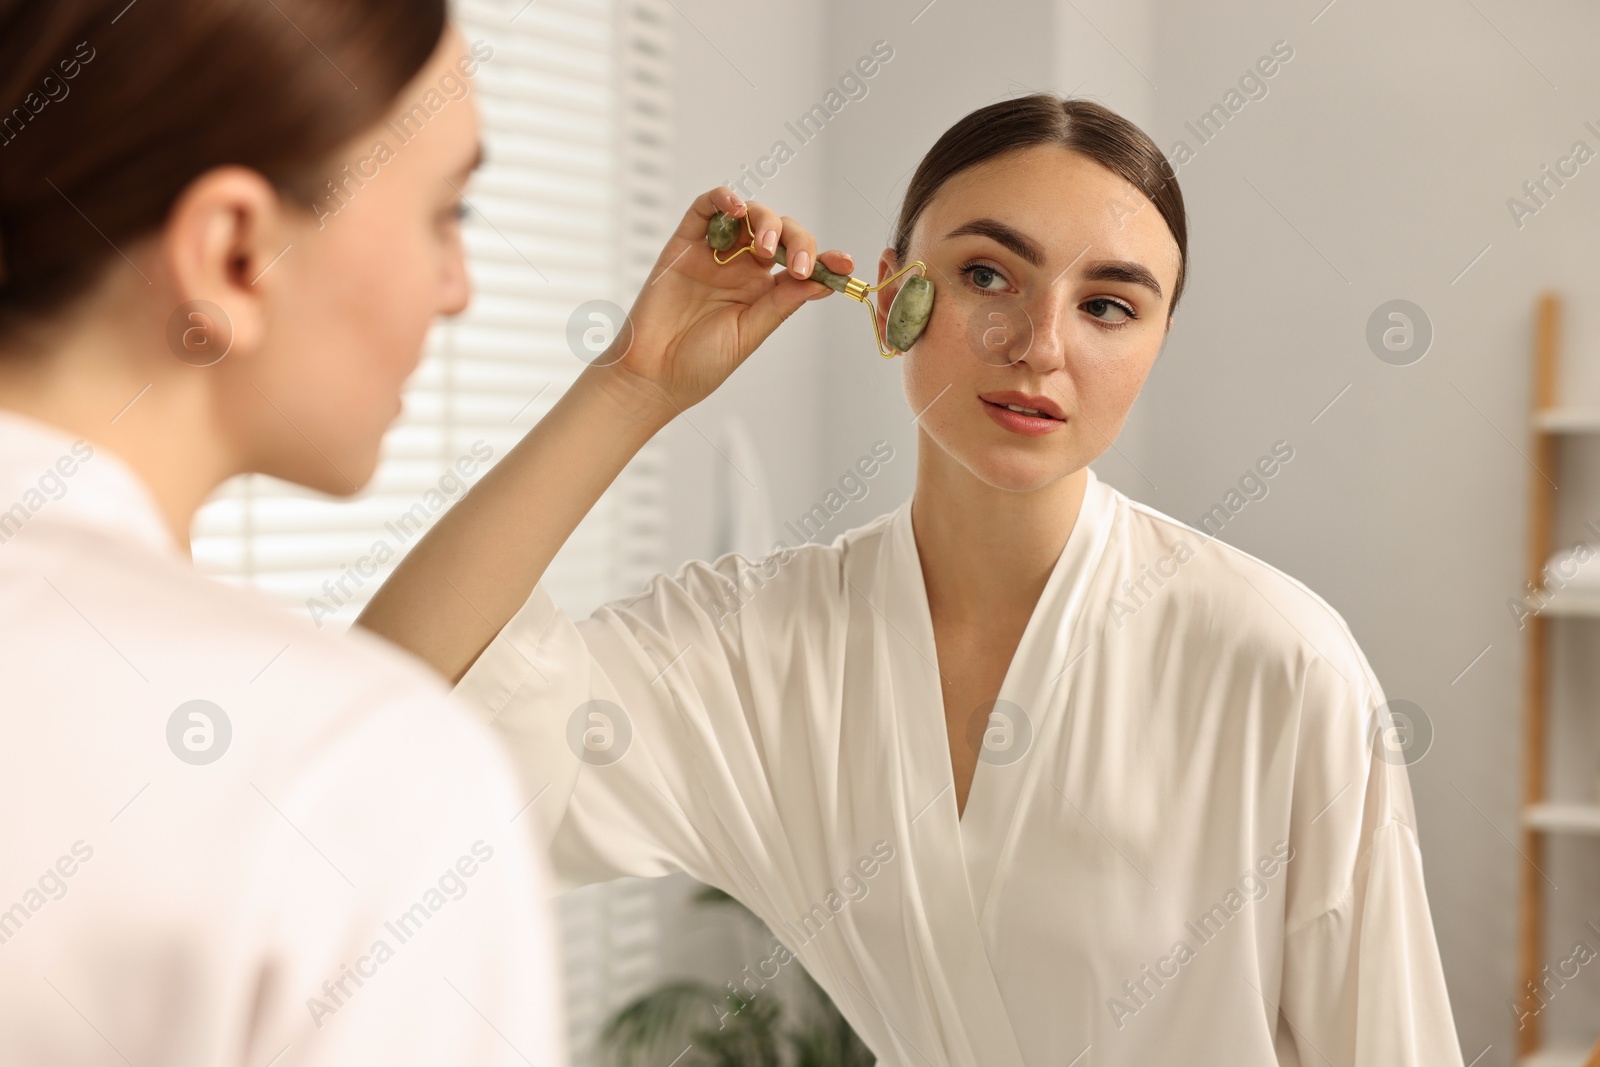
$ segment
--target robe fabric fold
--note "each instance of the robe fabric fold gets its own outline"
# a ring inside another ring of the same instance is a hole
[[[464,676],[457,691],[505,740],[533,796],[529,829],[550,843],[559,886],[682,871],[735,895],[770,926],[782,945],[729,979],[749,999],[797,956],[886,1066],[1095,1067],[1150,1064],[1459,1067],[1462,1062],[1427,904],[1406,767],[1379,730],[1384,693],[1341,616],[1309,589],[1263,562],[1126,497],[1089,471],[1081,511],[1032,614],[993,706],[971,709],[969,737],[980,757],[964,813],[958,818],[932,625],[907,503],[824,544],[808,544],[755,561],[737,553],[690,564],[576,622],[557,608],[542,584]]]

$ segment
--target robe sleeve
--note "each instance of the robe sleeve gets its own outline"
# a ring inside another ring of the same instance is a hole
[[[1404,752],[1379,733],[1389,720],[1377,714],[1386,699],[1363,655],[1350,641],[1351,654],[1334,663],[1318,657],[1306,666],[1293,802],[1282,974],[1278,1019],[1281,1063],[1333,1067],[1461,1067],[1462,1059],[1428,905]]]
[[[732,552],[711,563],[690,561],[674,575],[657,575],[642,594],[602,605],[587,620],[575,621],[558,608],[542,582],[461,679],[454,694],[507,742],[531,804],[520,817],[549,846],[555,891],[623,876],[651,877],[684,870],[701,881],[735,891],[741,883],[740,842],[752,840],[749,798],[762,794],[758,746],[745,714],[750,681],[741,650],[746,619],[737,590],[755,588],[757,597],[779,598],[781,590],[759,588],[756,564]]]

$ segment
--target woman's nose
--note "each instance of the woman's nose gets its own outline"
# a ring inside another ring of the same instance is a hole
[[[1073,307],[1071,301],[1072,294],[1065,284],[1045,286],[1024,301],[1020,308],[1030,334],[1019,347],[1017,358],[1038,370],[1045,371],[1057,369],[1065,365],[1067,346],[1070,342]]]
[[[440,314],[448,316],[459,314],[469,305],[471,297],[471,285],[464,254],[459,242],[446,256],[440,306]]]

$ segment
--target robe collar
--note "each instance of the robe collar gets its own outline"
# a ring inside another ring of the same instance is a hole
[[[40,535],[43,527],[64,524],[90,528],[116,540],[134,543],[159,554],[187,563],[187,558],[166,525],[153,492],[122,458],[102,443],[87,442],[57,426],[10,409],[0,408],[0,525],[0,542]]]
[[[928,951],[940,957],[942,974],[959,976],[963,1023],[973,1047],[982,1050],[984,1067],[1021,1067],[1022,1057],[982,937],[984,907],[1008,849],[1019,799],[1029,790],[1050,788],[1048,767],[1033,759],[1042,735],[1059,733],[1069,713],[1070,668],[1091,642],[1104,608],[1087,600],[1115,524],[1120,494],[1088,470],[1080,512],[1028,621],[998,696],[1023,710],[1029,739],[1019,754],[979,760],[964,813],[958,819],[933,629],[908,500],[893,512],[874,599],[882,605],[887,656],[893,681],[901,761],[902,809],[910,863],[917,868],[907,887],[922,897],[915,912],[925,916]]]

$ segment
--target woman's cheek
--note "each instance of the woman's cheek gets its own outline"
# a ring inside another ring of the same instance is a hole
[[[949,374],[945,372],[940,361],[930,358],[931,354],[918,345],[914,361],[907,363],[905,393],[913,413],[921,413],[917,421],[926,429],[943,429],[949,425],[951,415],[957,408],[956,397],[958,392]]]
[[[1082,391],[1091,401],[1103,421],[1120,429],[1141,389],[1148,370],[1148,364],[1142,357],[1124,353],[1121,358],[1109,360],[1096,366],[1092,377],[1083,384]]]
[[[378,356],[385,365],[391,378],[405,379],[415,367],[438,304],[436,291],[442,268],[437,243],[416,234],[408,240],[394,242],[389,250],[386,269],[379,267],[370,277],[384,277],[387,284],[373,323],[373,337],[383,339]]]
[[[936,309],[935,321],[931,322],[915,349],[924,388],[923,404],[930,403],[939,392],[951,385],[973,381],[982,363],[968,346],[967,316],[960,313],[963,309],[955,308],[940,320]]]

